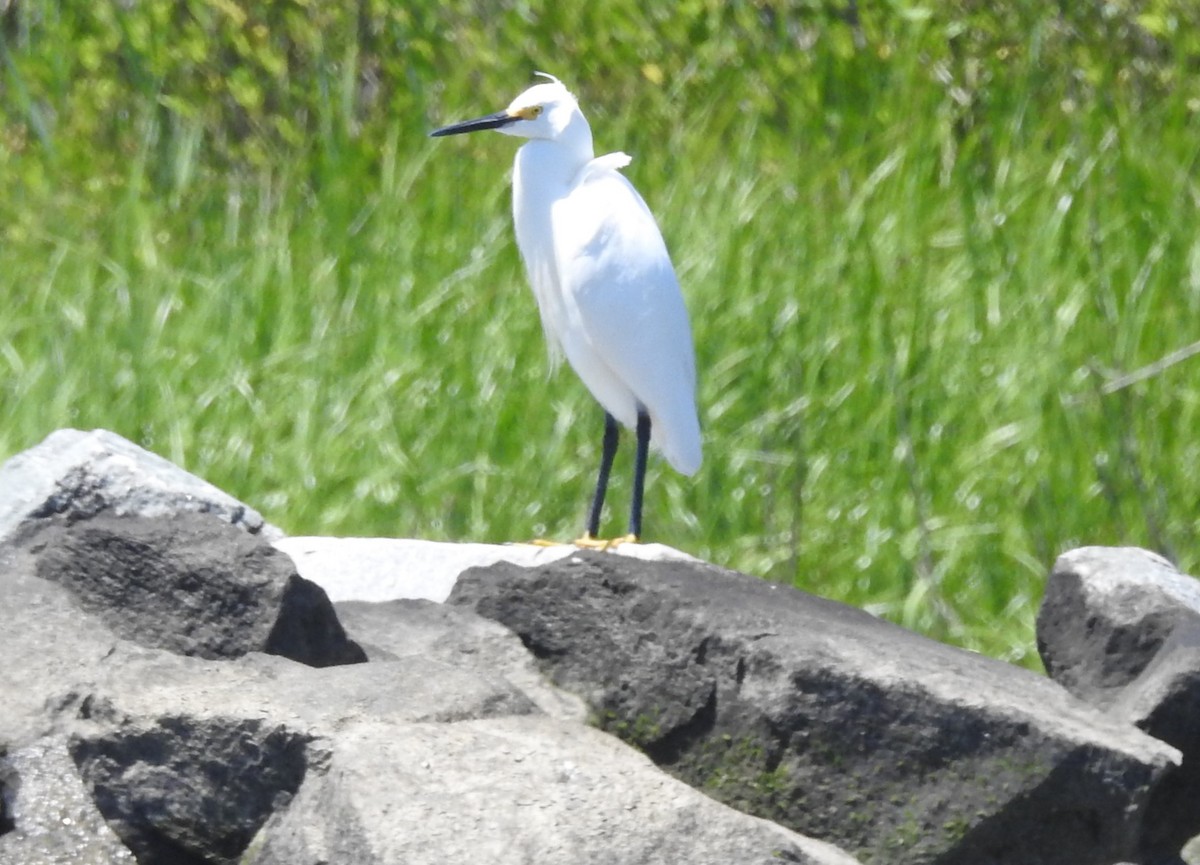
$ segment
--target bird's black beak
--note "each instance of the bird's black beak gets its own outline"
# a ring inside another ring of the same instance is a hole
[[[513,123],[521,119],[518,115],[510,115],[506,110],[482,117],[456,123],[435,130],[430,133],[430,137],[441,137],[483,130],[496,129]]]

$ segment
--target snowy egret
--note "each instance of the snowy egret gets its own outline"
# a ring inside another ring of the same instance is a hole
[[[549,80],[524,90],[504,111],[439,128],[430,134],[437,137],[490,129],[529,140],[516,153],[513,174],[513,213],[517,241],[536,300],[553,362],[563,354],[606,413],[599,473],[585,533],[576,543],[585,547],[639,540],[641,534],[644,483],[648,448],[652,443],[676,470],[691,476],[701,465],[701,438],[695,400],[695,363],[689,321],[679,285],[659,228],[640,194],[618,170],[632,161],[624,152],[594,157],[592,132],[573,95],[555,77],[538,73]],[[635,430],[637,446],[628,535],[610,541],[599,541],[601,512],[619,436],[618,423]]]

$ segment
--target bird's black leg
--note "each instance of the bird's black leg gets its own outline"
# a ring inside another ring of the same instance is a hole
[[[629,527],[629,535],[635,542],[641,535],[644,485],[651,430],[651,423],[649,415],[643,410],[639,410],[637,420],[636,435],[637,443],[636,448],[634,482]]]
[[[612,415],[606,412],[600,467],[593,501],[587,525],[587,533],[585,537],[598,538],[602,509],[607,489],[612,464],[617,450],[619,434],[619,428],[616,420]]]

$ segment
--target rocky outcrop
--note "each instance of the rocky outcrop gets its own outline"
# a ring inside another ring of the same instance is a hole
[[[0,754],[0,862],[131,862],[178,865],[204,863],[437,862],[484,857],[496,863],[554,862],[790,862],[849,865],[855,860],[835,848],[727,807],[663,774],[635,750],[584,725],[583,703],[545,682],[515,635],[475,614],[423,601],[345,605],[349,638],[323,592],[294,573],[289,560],[227,517],[188,506],[154,515],[104,504],[93,509],[10,507],[20,515],[0,548],[0,658]],[[70,468],[72,475],[96,477],[100,468]],[[136,462],[122,469],[135,478],[142,470]],[[49,463],[26,454],[22,462]]]
[[[1090,706],[1047,678],[935,643],[849,608],[657,549],[626,548],[649,559],[563,549],[283,538],[247,506],[111,434],[66,431],[0,469],[0,862],[169,865],[487,862],[727,863],[1112,865],[1174,862],[1194,817],[1196,637],[1183,617],[1163,635],[1091,645],[1157,645],[1140,661],[1083,657],[1055,669],[1125,669],[1124,680],[1102,674],[1104,700]]]
[[[56,848],[73,848],[69,838],[39,832],[40,812],[77,808],[81,788],[92,805],[73,819],[101,837],[87,842],[90,861],[120,861],[127,849],[144,865],[207,863],[380,863],[453,861],[466,850],[500,863],[525,863],[532,850],[541,862],[672,862],[787,861],[848,865],[854,860],[830,847],[729,809],[659,772],[644,756],[578,722],[576,703],[539,680],[530,697],[508,679],[531,675],[516,637],[465,612],[418,601],[392,603],[359,618],[367,646],[386,644],[369,663],[315,668],[257,652],[211,660],[139,645],[81,608],[77,598],[63,587],[37,577],[37,550],[9,551],[0,573],[16,590],[0,617],[0,652],[18,644],[27,648],[19,669],[0,669],[0,688],[29,695],[19,707],[6,706],[2,738],[11,745],[3,777],[17,792],[12,831],[0,836],[0,861],[89,861],[56,858]],[[46,770],[55,772],[55,784],[73,783],[70,802],[25,801],[19,791],[49,785]],[[412,644],[388,639],[388,633],[409,621],[422,622]],[[47,766],[27,757],[37,750],[60,758]]]

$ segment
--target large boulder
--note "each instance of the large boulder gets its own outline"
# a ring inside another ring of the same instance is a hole
[[[1121,697],[1121,692],[1145,670],[1177,628],[1200,628],[1200,581],[1177,570],[1169,561],[1154,553],[1136,548],[1083,547],[1063,554],[1053,565],[1037,620],[1038,649],[1049,676],[1081,699],[1105,708]]]
[[[1174,862],[1173,856],[1192,838],[1200,834],[1200,677],[1200,628],[1176,629],[1143,673],[1125,688],[1109,710],[1114,716],[1135,725],[1155,737],[1179,749],[1183,755],[1183,763],[1158,786],[1152,797],[1143,847],[1144,862]]]
[[[0,732],[0,746],[17,747],[45,735],[52,726],[53,703],[70,690],[71,683],[90,676],[105,663],[119,642],[117,636],[99,620],[83,612],[67,589],[36,577],[36,562],[27,552],[0,544],[0,639]]]
[[[254,650],[281,655],[316,667],[366,660],[360,648],[348,641],[327,596],[319,587],[297,575],[292,561],[265,541],[210,515],[184,511],[165,517],[119,516],[105,510],[87,520],[48,522],[26,542],[37,555],[36,573],[42,579],[64,586],[76,597],[82,609],[103,621],[119,636],[137,643],[204,658],[235,657]]]
[[[1175,750],[1082,704],[1053,683],[1027,671],[936,643],[848,607],[712,566],[684,562],[634,563],[610,555],[583,553],[532,570],[501,564],[464,573],[449,599],[512,629],[555,682],[587,700],[599,725],[636,745],[669,773],[737,808],[842,846],[870,861],[986,865],[1107,865],[1139,853],[1150,795],[1179,756]]]
[[[156,517],[187,511],[210,514],[252,534],[260,534],[269,539],[282,538],[283,532],[266,522],[257,511],[196,476],[110,431],[62,429],[51,434],[40,444],[9,459],[0,468],[0,541],[10,537],[26,526],[56,516],[69,520],[91,517],[104,510],[116,513]]]
[[[321,865],[332,862],[380,865],[400,863],[485,862],[497,865],[575,865],[584,861],[620,865],[772,865],[781,861],[814,865],[854,865],[855,859],[826,844],[803,838],[776,825],[738,813],[658,771],[647,759],[601,732],[539,716],[470,721],[452,725],[362,724],[337,735],[328,769],[306,784],[288,810],[279,812],[262,830],[244,861],[245,865]]]
[[[1136,548],[1085,547],[1062,554],[1052,569],[1037,622],[1038,646],[1049,675],[1081,698],[1109,711],[1113,717],[1134,725],[1182,751],[1182,764],[1155,790],[1140,855],[1148,862],[1170,862],[1187,840],[1200,833],[1200,729],[1196,719],[1200,716],[1200,581],[1177,570],[1170,562],[1154,553]]]

